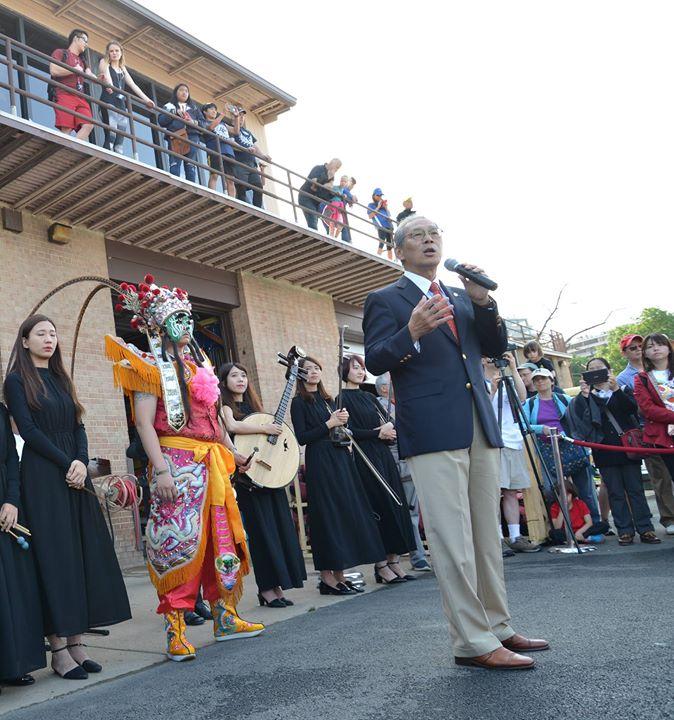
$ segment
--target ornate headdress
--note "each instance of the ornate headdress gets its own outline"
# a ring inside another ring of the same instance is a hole
[[[130,325],[135,329],[144,330],[152,334],[160,334],[168,318],[177,313],[185,313],[191,316],[192,308],[186,291],[177,287],[170,289],[166,286],[159,287],[155,283],[153,275],[147,274],[138,286],[123,282],[120,286],[124,292],[118,296],[118,302],[115,306],[115,311],[120,312],[126,310],[134,313]]]
[[[122,291],[115,306],[115,312],[129,311],[133,314],[131,326],[147,335],[150,350],[153,356],[161,378],[162,394],[170,427],[179,432],[186,425],[190,406],[184,364],[176,342],[187,333],[190,337],[189,346],[194,363],[200,368],[206,359],[193,336],[192,308],[187,292],[182,289],[156,285],[153,275],[147,274],[138,286],[127,283],[120,283]],[[169,356],[168,348],[171,347],[173,358]]]

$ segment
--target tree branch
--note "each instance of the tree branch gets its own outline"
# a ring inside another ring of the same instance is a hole
[[[605,319],[601,322],[588,327],[582,329],[574,333],[567,338],[564,339],[565,344],[568,344],[576,336],[595,328],[599,327],[603,325],[607,322],[614,311],[612,309],[607,315]]]
[[[562,295],[567,286],[566,283],[560,290],[557,297],[556,303],[553,309],[548,316],[543,325],[536,335],[536,340],[538,341],[550,320],[554,316],[558,309]]]

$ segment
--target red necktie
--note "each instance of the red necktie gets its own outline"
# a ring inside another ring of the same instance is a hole
[[[454,317],[453,316],[447,320],[447,324],[457,341],[460,342],[456,325]],[[434,294],[444,295],[443,294],[440,287],[437,281],[433,281],[430,286],[430,291]]]

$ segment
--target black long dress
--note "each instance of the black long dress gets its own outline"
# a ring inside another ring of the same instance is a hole
[[[317,391],[311,403],[296,395],[291,404],[291,417],[295,433],[300,444],[305,445],[305,480],[307,488],[308,508],[313,559],[316,570],[342,570],[362,564],[383,561],[386,554],[378,531],[373,512],[361,482],[350,449],[335,447],[329,439],[329,430],[325,424],[332,412]]]
[[[404,554],[416,548],[409,511],[398,469],[387,444],[378,438],[379,432],[378,428],[382,423],[379,411],[380,407],[374,396],[359,389],[345,389],[342,395],[344,408],[349,411],[349,427],[359,445],[368,458],[402,501],[402,506],[397,505],[392,497],[375,477],[358,453],[354,455],[359,474],[373,510],[379,517],[378,528],[387,554]]]
[[[33,410],[29,407],[21,377],[13,372],[6,379],[6,398],[10,412],[25,442],[21,465],[22,506],[31,532],[43,613],[44,635],[70,636],[79,634],[92,627],[111,625],[130,619],[131,615],[127,594],[112,542],[99,503],[95,496],[83,491],[69,488],[65,481],[65,475],[73,460],[77,459],[88,465],[88,443],[84,426],[77,423],[75,406],[69,394],[49,369],[37,368],[46,392],[40,397],[40,410]],[[87,476],[86,487],[93,491],[91,480]]]
[[[283,589],[301,588],[307,577],[303,557],[292,518],[285,489],[252,488],[246,483],[237,483],[237,500],[247,534],[256,582],[260,591],[270,590],[279,586]],[[238,411],[245,415],[254,412],[249,403],[237,403]]]
[[[32,549],[24,552],[9,533],[0,531],[0,681],[14,679],[46,666],[46,660],[42,627],[39,621],[41,611]],[[20,507],[19,462],[7,410],[0,402],[0,507],[7,502],[19,508],[19,523],[26,526],[26,522]]]

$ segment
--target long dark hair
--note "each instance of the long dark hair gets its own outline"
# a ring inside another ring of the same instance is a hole
[[[233,362],[229,362],[222,365],[218,372],[219,385],[222,405],[227,406],[232,410],[233,415],[236,420],[241,420],[245,415],[237,408],[233,393],[229,389],[227,385],[227,379],[233,368],[237,368],[245,373],[248,379],[248,385],[246,390],[243,394],[243,401],[248,403],[255,412],[263,412],[263,408],[259,397],[251,383],[248,371],[246,367],[239,363]]]
[[[54,322],[48,316],[36,314],[27,318],[20,326],[10,357],[8,365],[8,374],[17,373],[23,381],[27,401],[30,408],[37,411],[41,409],[41,399],[45,394],[45,387],[36,367],[31,358],[29,349],[23,346],[23,340],[28,338],[35,326],[42,322],[48,322],[56,329]],[[60,347],[57,335],[57,343],[53,354],[49,360],[48,368],[56,376],[57,380],[74,402],[77,422],[80,423],[85,411],[78,399],[74,385],[63,363]]]
[[[308,402],[314,402],[315,398],[306,388],[304,381],[298,378],[297,383],[296,396],[300,396],[304,400]],[[328,402],[332,402],[332,398],[325,388],[321,380],[318,384],[317,389],[321,397]],[[321,363],[313,357],[308,356],[299,360],[298,366],[303,368],[306,362],[311,362],[318,366],[321,370],[323,369]]]
[[[188,92],[188,96],[186,104],[190,109],[197,109],[196,105],[192,99],[190,93],[190,89],[188,84],[184,82],[179,82],[173,89],[170,102],[178,109],[179,105],[179,102],[177,98],[177,90],[181,87],[187,88]]]
[[[674,351],[670,340],[667,335],[660,333],[652,333],[644,337],[642,345],[643,365],[645,371],[648,372],[655,370],[655,367],[650,359],[647,358],[645,351],[647,344],[650,342],[655,344],[667,346],[669,348],[668,359],[668,367],[670,375],[674,376]]]

